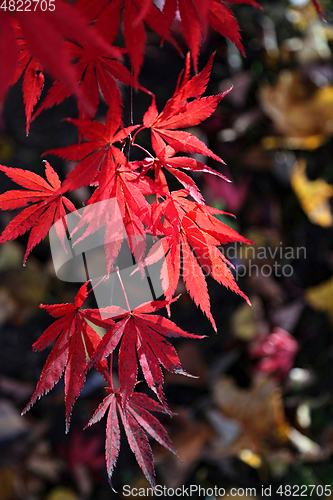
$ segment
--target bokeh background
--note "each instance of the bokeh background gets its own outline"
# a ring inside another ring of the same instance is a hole
[[[162,418],[181,460],[154,443],[157,483],[173,488],[184,485],[231,488],[257,488],[255,498],[261,498],[261,486],[272,486],[272,499],[291,498],[283,485],[331,485],[333,481],[333,329],[333,245],[332,216],[333,184],[333,3],[323,3],[327,24],[320,20],[311,2],[304,0],[262,2],[263,11],[241,4],[233,8],[242,30],[246,58],[230,43],[211,30],[207,35],[199,61],[202,69],[212,51],[216,52],[208,95],[234,86],[212,117],[192,131],[227,162],[224,167],[209,159],[209,165],[223,172],[234,182],[228,183],[207,174],[195,178],[209,204],[236,215],[222,219],[257,244],[250,253],[241,247],[224,250],[234,265],[239,287],[251,298],[252,310],[241,298],[208,279],[213,314],[219,330],[215,335],[208,321],[191,301],[182,283],[177,288],[182,297],[172,306],[172,320],[186,331],[207,336],[204,340],[174,342],[185,370],[199,378],[188,378],[167,373],[164,380],[167,399],[176,416]],[[92,372],[74,409],[70,434],[65,435],[62,381],[23,418],[19,414],[31,396],[48,353],[32,353],[31,345],[53,321],[38,305],[73,301],[78,285],[61,282],[55,277],[47,238],[32,253],[24,270],[22,262],[27,236],[0,246],[0,500],[100,500],[122,497],[123,484],[138,488],[148,486],[124,438],[113,483],[116,493],[108,486],[104,457],[105,420],[86,431],[82,430],[104,395],[103,380]],[[72,99],[40,115],[33,124],[27,138],[20,82],[11,89],[2,111],[0,134],[0,164],[32,170],[43,176],[42,152],[51,149],[76,142],[76,128],[61,119],[77,116],[76,104]],[[145,62],[139,83],[155,93],[160,110],[172,93],[185,61],[167,44],[161,49],[159,39],[150,32]],[[134,95],[134,123],[139,123],[151,100],[140,92]],[[72,166],[52,156],[47,158],[62,178]],[[87,188],[72,194],[72,200],[78,207],[90,196]],[[1,173],[1,192],[15,186]],[[0,223],[3,229],[14,214],[2,213]],[[149,149],[149,135],[139,134],[143,145]],[[104,119],[106,108],[101,104],[97,118]],[[311,498],[322,498],[321,489],[316,488]],[[129,102],[129,89],[123,88],[124,101]],[[129,115],[127,103],[124,110],[125,124]],[[133,149],[132,159],[143,157]]]

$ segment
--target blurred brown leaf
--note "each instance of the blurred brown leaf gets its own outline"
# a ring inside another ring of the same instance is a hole
[[[333,277],[328,280],[323,282],[316,286],[308,288],[305,293],[305,299],[308,304],[313,308],[317,310],[322,311],[327,313],[332,323],[333,323]]]
[[[15,470],[9,467],[5,467],[7,468],[0,469],[0,496],[1,500],[16,500],[20,497],[17,496],[15,484],[16,480],[16,474]]]
[[[13,378],[0,375],[0,391],[4,394],[8,395],[11,399],[17,401],[21,403],[26,401],[30,396],[33,391],[34,387],[33,383],[24,382]]]
[[[289,426],[285,419],[281,396],[281,391],[277,384],[272,378],[265,376],[258,376],[253,379],[253,383],[249,389],[239,388],[231,377],[223,376],[218,379],[213,387],[213,399],[224,415],[229,418],[233,419],[241,425],[242,432],[232,444],[227,447],[221,446],[217,443],[214,443],[214,454],[217,456],[223,456],[238,455],[243,450],[248,450],[257,454],[265,453],[269,447],[277,444],[281,445],[287,443],[287,434]]]
[[[39,441],[36,445],[26,462],[26,467],[28,471],[41,478],[53,482],[59,481],[61,471],[64,469],[64,462],[59,458],[52,453],[49,443],[46,441]]]
[[[277,131],[286,137],[285,147],[297,148],[306,149],[315,149],[325,142],[332,134],[333,130],[333,85],[328,85],[322,88],[316,87],[313,82],[307,81],[298,71],[282,70],[279,75],[275,85],[263,84],[260,90],[259,97],[263,111],[271,118]],[[269,148],[280,146],[277,142],[274,146],[274,138],[265,139],[265,146]]]
[[[301,65],[304,65],[329,59],[331,56],[331,51],[327,40],[332,40],[332,32],[330,27],[324,25],[319,17],[312,1],[307,2],[303,2],[298,5],[294,2],[288,8],[286,14],[287,19],[292,23],[294,29],[300,32],[300,37],[295,37],[284,40],[280,48],[281,58],[284,64],[296,62]]]
[[[23,247],[15,241],[8,241],[1,245],[0,250],[0,270],[5,271],[11,269],[22,269],[22,265],[24,253]]]
[[[250,170],[257,171],[261,171],[270,170],[272,167],[273,159],[271,153],[265,149],[272,149],[270,148],[266,148],[262,147],[266,144],[255,143],[255,144],[251,146],[245,151],[243,155],[242,162],[245,167]]]

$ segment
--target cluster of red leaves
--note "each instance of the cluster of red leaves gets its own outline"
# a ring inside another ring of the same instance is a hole
[[[95,367],[106,380],[108,394],[88,423],[90,425],[100,420],[108,410],[106,433],[106,460],[109,479],[112,475],[120,448],[119,413],[130,446],[147,479],[154,485],[153,457],[147,434],[174,453],[166,431],[151,412],[170,412],[164,397],[162,368],[185,376],[175,349],[166,339],[174,337],[201,338],[180,329],[168,319],[154,313],[165,306],[170,315],[170,306],[181,276],[190,296],[217,329],[211,313],[205,274],[247,299],[237,286],[227,261],[219,247],[230,242],[250,242],[215,217],[221,212],[206,205],[198,188],[188,172],[206,172],[226,180],[220,173],[183,153],[207,156],[219,162],[223,161],[199,139],[183,129],[197,125],[212,115],[225,93],[204,97],[212,66],[213,55],[202,72],[190,78],[190,55],[173,95],[159,114],[154,96],[141,124],[124,126],[122,119],[122,98],[116,81],[139,88],[138,78],[144,55],[146,25],[179,50],[171,31],[175,18],[179,18],[184,38],[191,51],[195,72],[200,47],[209,25],[232,41],[242,51],[238,25],[229,7],[221,0],[166,0],[161,11],[152,0],[80,0],[73,6],[62,0],[57,0],[54,11],[12,12],[2,10],[0,14],[0,102],[8,89],[23,74],[22,84],[28,132],[34,108],[42,92],[45,69],[55,80],[46,97],[35,114],[62,101],[72,93],[79,98],[79,119],[69,121],[79,129],[80,141],[76,144],[46,152],[77,163],[62,184],[53,168],[45,161],[46,180],[34,173],[0,165],[0,170],[25,189],[6,192],[0,196],[0,210],[24,209],[7,225],[0,238],[1,244],[31,230],[24,259],[46,235],[53,224],[62,219],[56,226],[59,238],[64,243],[66,236],[66,209],[72,213],[76,208],[64,194],[85,186],[95,188],[74,232],[85,227],[81,240],[104,226],[107,234],[114,232],[114,215],[107,212],[103,200],[116,199],[132,253],[139,265],[139,270],[165,257],[160,275],[165,300],[145,303],[130,311],[111,304],[106,310],[113,319],[102,319],[99,309],[81,309],[88,294],[88,282],[81,287],[73,304],[42,305],[56,320],[32,347],[38,351],[54,345],[47,359],[35,391],[25,409],[24,413],[43,395],[49,392],[64,374],[65,387],[66,427],[68,431],[73,405],[81,392],[88,369]],[[153,154],[147,152],[147,158],[140,162],[131,161],[123,151],[125,143],[132,143],[142,129],[150,129]],[[120,230],[117,244],[105,246],[108,275],[117,258],[124,236]],[[135,390],[139,365],[148,386],[158,398],[158,402]],[[93,120],[101,96],[109,107],[105,123]],[[112,355],[118,350],[119,391],[114,391],[112,377]],[[184,188],[171,192],[163,170],[175,176]],[[148,233],[158,240],[147,254],[145,240]],[[125,48],[112,46],[121,31]],[[123,64],[123,55],[128,52],[132,73]],[[259,7],[254,0],[232,0],[228,3],[246,3]],[[106,332],[101,339],[92,326],[105,328]],[[147,172],[153,171],[154,181]]]
[[[17,81],[24,70],[29,72],[24,78],[23,89],[24,99],[26,107],[27,122],[29,123],[32,108],[40,96],[43,77],[38,78],[42,69],[48,72],[54,78],[62,81],[69,93],[73,93],[82,99],[83,105],[90,109],[87,98],[79,88],[75,69],[71,63],[72,57],[67,45],[67,40],[71,40],[79,44],[89,45],[91,51],[105,51],[110,57],[114,56],[114,50],[119,54],[119,49],[114,49],[108,45],[100,34],[88,24],[87,19],[81,14],[79,10],[62,0],[57,0],[55,10],[49,9],[42,11],[40,7],[27,12],[18,10],[10,11],[2,9],[0,15],[0,28],[1,34],[0,41],[1,64],[0,77],[0,103],[4,98],[8,87]]]
[[[25,259],[34,246],[46,235],[52,224],[61,219],[65,222],[58,229],[60,239],[64,241],[65,235],[66,207],[70,212],[76,209],[63,194],[85,186],[94,186],[95,190],[75,230],[86,225],[83,238],[106,224],[106,232],[111,232],[115,222],[100,201],[116,197],[132,252],[143,265],[150,265],[165,256],[161,277],[166,300],[146,303],[131,311],[111,304],[107,311],[112,319],[102,320],[99,310],[80,309],[87,296],[87,283],[82,286],[73,304],[41,306],[57,319],[32,347],[36,350],[42,350],[55,342],[43,369],[35,391],[24,413],[43,395],[50,391],[65,372],[66,431],[68,430],[73,406],[82,389],[87,371],[93,366],[100,371],[108,383],[110,393],[89,423],[99,420],[110,405],[107,429],[107,465],[110,476],[119,451],[119,429],[116,407],[119,411],[131,447],[147,478],[153,483],[152,454],[144,431],[148,432],[159,442],[172,449],[165,431],[155,418],[148,413],[149,409],[169,411],[163,393],[163,375],[161,367],[171,372],[185,375],[174,347],[167,341],[167,337],[202,338],[180,329],[168,319],[153,313],[164,307],[169,309],[181,275],[189,294],[211,321],[215,331],[216,326],[210,311],[209,297],[203,269],[207,269],[213,278],[249,300],[238,288],[223,254],[218,247],[232,241],[249,242],[235,231],[215,217],[219,211],[207,206],[192,178],[181,170],[207,172],[224,177],[211,168],[187,156],[175,156],[179,152],[204,154],[222,162],[205,144],[193,135],[179,129],[196,125],[211,115],[225,94],[202,97],[207,85],[212,65],[212,57],[202,72],[190,79],[190,58],[187,57],[185,70],[172,97],[159,115],[154,98],[140,125],[123,127],[119,102],[108,111],[105,124],[91,120],[70,120],[78,129],[83,140],[77,144],[47,152],[78,163],[61,184],[52,167],[46,161],[46,177],[49,183],[34,173],[1,166],[1,170],[26,189],[10,191],[0,196],[0,208],[7,210],[25,207],[10,223],[1,236],[1,242],[12,239],[31,229]],[[120,148],[135,130],[151,129],[152,145],[156,157],[151,156],[140,162],[130,162]],[[106,359],[119,347],[119,391],[114,393]],[[160,400],[160,405],[134,391],[138,374],[138,360],[148,386]],[[130,241],[139,235],[143,237],[149,233],[158,239],[145,258],[145,244],[139,247]],[[120,250],[123,235],[119,235],[120,243],[105,247],[109,271]],[[184,188],[170,193],[163,171],[164,167],[183,184]],[[102,340],[86,320],[107,330]],[[156,200],[151,206],[146,199],[147,194],[154,196]],[[147,174],[149,169],[154,169],[155,182]]]

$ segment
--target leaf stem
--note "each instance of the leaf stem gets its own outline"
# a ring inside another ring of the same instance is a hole
[[[132,126],[133,124],[133,88],[131,84],[130,89],[129,104],[130,108],[129,113],[129,124],[127,125]],[[130,133],[126,143],[125,152],[124,154],[129,162],[130,155],[130,151],[132,142],[132,138]],[[131,70],[131,74],[133,75],[133,70]]]
[[[111,352],[110,357],[110,387],[113,392],[114,392],[113,375],[113,369],[112,371],[113,363],[113,352]]]
[[[99,281],[93,286],[91,288],[88,292],[88,294],[94,290],[99,284],[107,278],[107,276],[105,275],[99,280],[101,281]],[[91,282],[91,279],[88,280]]]
[[[134,142],[132,142],[132,146],[134,146],[140,148],[142,150],[153,159],[154,159],[154,157],[150,152],[140,145]],[[133,139],[134,141],[134,138]]]
[[[127,296],[123,282],[119,271],[119,268],[117,268],[117,275],[119,279],[124,295],[126,302],[127,307],[129,312],[131,311]]]

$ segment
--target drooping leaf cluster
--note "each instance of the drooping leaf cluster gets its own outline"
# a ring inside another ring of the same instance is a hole
[[[45,152],[76,163],[62,183],[51,165],[45,160],[45,179],[32,172],[1,165],[0,169],[22,188],[0,194],[0,210],[22,209],[10,222],[0,237],[0,243],[12,240],[31,230],[23,262],[54,225],[61,244],[65,245],[69,232],[83,231],[81,240],[93,235],[103,226],[107,236],[116,236],[113,244],[105,244],[105,279],[114,271],[123,289],[127,310],[114,303],[103,309],[81,309],[88,295],[89,280],[78,291],[73,304],[41,305],[56,319],[33,346],[37,352],[53,345],[25,413],[40,397],[49,392],[64,374],[67,431],[73,406],[83,387],[88,370],[96,368],[105,378],[107,395],[87,425],[97,422],[108,412],[106,430],[106,461],[109,480],[115,467],[120,447],[119,415],[131,449],[148,480],[154,485],[153,457],[147,434],[171,451],[175,452],[165,430],[151,412],[171,413],[163,393],[163,369],[187,375],[182,368],[177,353],[168,338],[202,338],[179,329],[170,319],[155,313],[165,307],[169,314],[180,277],[192,299],[217,329],[211,310],[205,275],[209,275],[218,282],[248,300],[235,281],[228,261],[219,247],[230,242],[251,243],[216,217],[223,212],[206,205],[190,172],[206,172],[228,181],[218,172],[189,155],[199,154],[223,163],[222,159],[197,137],[184,129],[198,125],[211,116],[226,93],[204,96],[213,64],[213,54],[202,72],[197,72],[199,51],[209,26],[231,40],[243,52],[238,25],[229,5],[233,3],[245,3],[260,7],[254,0],[166,0],[160,9],[153,0],[78,0],[74,6],[62,0],[56,0],[54,9],[43,11],[37,7],[31,12],[10,11],[2,7],[0,14],[0,101],[4,99],[8,88],[23,75],[22,84],[27,134],[32,120],[45,109],[60,103],[73,93],[78,99],[79,119],[68,119],[79,131],[79,143]],[[140,124],[124,124],[122,116],[122,98],[118,83],[151,93],[139,85],[139,75],[144,59],[147,27],[180,52],[178,40],[172,33],[175,17],[180,25],[183,36],[190,51],[173,95],[159,113],[154,94]],[[163,259],[160,278],[165,299],[143,303],[131,310],[117,265],[117,257],[126,238],[139,272]],[[124,151],[125,142],[143,149],[138,141],[143,128],[151,133],[151,150],[143,161],[132,161]],[[84,186],[91,186],[93,193],[80,216],[67,195]],[[159,402],[135,390],[140,370]],[[106,201],[116,198],[123,226],[120,232],[113,214],[106,210]],[[104,124],[94,119],[100,99],[109,107]],[[119,390],[114,390],[112,356],[118,352]],[[55,80],[47,94],[43,96],[44,70]],[[78,214],[77,226],[70,230],[66,225],[68,211]],[[170,192],[166,171],[177,179],[181,188]],[[93,326],[105,328],[106,332],[101,339]],[[149,250],[146,244],[148,234],[156,241]],[[129,55],[130,69],[125,66],[124,54]],[[35,106],[41,95],[43,99],[34,114]],[[191,64],[195,74],[191,79]]]

